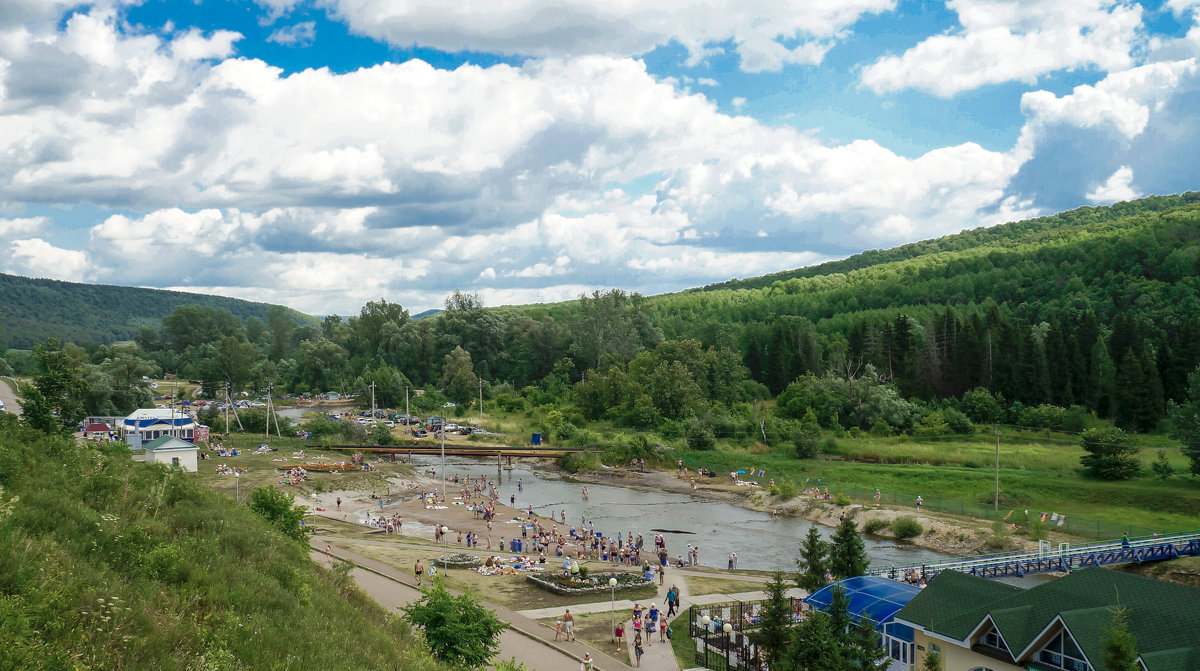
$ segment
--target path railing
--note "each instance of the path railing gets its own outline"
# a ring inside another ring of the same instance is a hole
[[[1158,535],[1075,545],[1064,543],[1054,546],[1042,540],[1037,551],[983,555],[966,559],[957,558],[925,563],[916,563],[870,568],[867,574],[901,580],[914,574],[926,580],[944,570],[953,570],[989,578],[1051,572],[1066,572],[1079,568],[1168,559],[1184,556],[1200,556],[1200,530],[1163,536]]]

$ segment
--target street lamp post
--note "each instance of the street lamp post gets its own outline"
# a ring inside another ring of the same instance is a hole
[[[732,633],[733,627],[728,621],[723,624],[722,630],[728,636],[724,642],[725,644],[725,660],[726,664],[724,668],[729,669],[729,651],[732,641]]]
[[[445,502],[446,498],[446,479],[445,456],[445,424],[444,421],[440,428],[441,442],[441,460],[442,482],[442,501]]]
[[[699,620],[704,629],[704,639],[705,661],[707,666],[707,661],[709,649],[708,642],[708,637],[710,625],[712,621],[708,615],[705,615]]]
[[[236,471],[235,472],[236,503],[240,503],[240,472]]]
[[[611,640],[615,640],[615,586],[617,585],[617,581],[615,577],[609,577],[608,584],[610,587],[610,609],[612,621],[610,630],[612,633]]]
[[[441,527],[443,546],[444,544],[443,563],[443,571],[444,573],[448,571],[448,536],[449,528],[444,525]]]

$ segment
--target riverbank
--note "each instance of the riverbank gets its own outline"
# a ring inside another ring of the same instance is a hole
[[[923,534],[900,541],[889,528],[883,528],[872,535],[960,557],[1004,550],[1037,549],[1036,541],[1014,535],[1010,527],[998,538],[990,522],[957,517],[940,513],[917,512],[915,508],[864,505],[855,503],[842,506],[833,501],[818,500],[812,495],[802,495],[786,499],[769,495],[765,487],[746,484],[734,485],[728,476],[698,477],[693,491],[690,479],[679,478],[674,472],[654,470],[638,471],[617,468],[609,470],[582,472],[564,476],[581,483],[603,484],[638,490],[683,493],[698,497],[716,500],[752,510],[800,518],[828,527],[837,527],[843,514],[856,521],[860,530],[871,520],[880,520],[889,524],[898,517],[906,516],[915,518],[924,528]]]

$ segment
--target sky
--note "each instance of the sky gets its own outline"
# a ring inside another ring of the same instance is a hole
[[[1102,0],[797,0],[751,3],[718,0],[459,0],[4,0],[0,5],[0,272],[75,281],[186,290],[284,304],[311,314],[355,314],[366,301],[383,298],[417,312],[438,306],[454,289],[479,293],[487,305],[559,301],[608,286],[654,294],[809,265],[855,253],[1075,208],[1200,188],[1200,0],[1133,2]]]

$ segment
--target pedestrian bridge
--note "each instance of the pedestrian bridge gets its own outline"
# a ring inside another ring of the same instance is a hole
[[[996,578],[1055,572],[1068,572],[1079,568],[1161,560],[1200,555],[1200,530],[1175,534],[1098,542],[1076,545],[1061,543],[1056,547],[1047,541],[1040,541],[1038,550],[1033,552],[1005,553],[965,558],[956,558],[921,564],[906,564],[869,568],[866,574],[902,580],[913,571],[926,580],[944,570],[954,570],[985,578]]]

